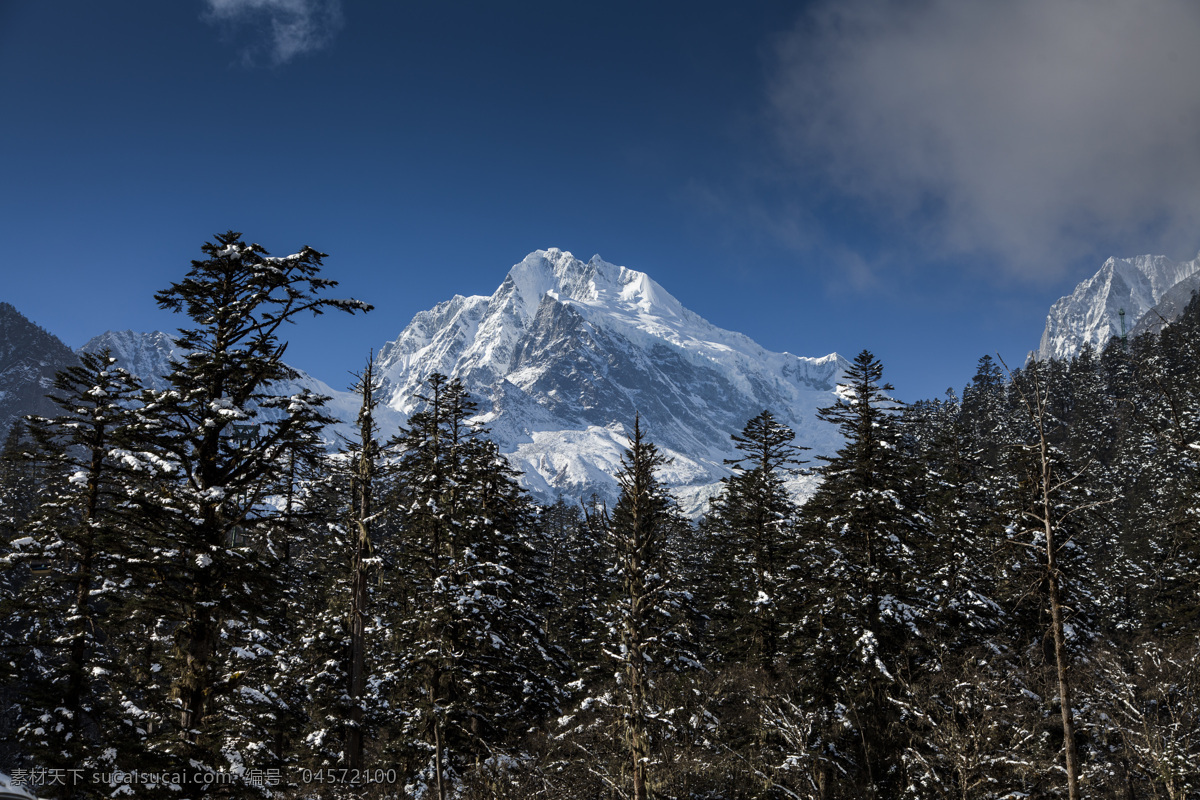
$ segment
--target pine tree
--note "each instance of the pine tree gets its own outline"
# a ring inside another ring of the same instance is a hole
[[[1194,501],[1200,489],[1200,359],[1200,295],[1194,296],[1177,322],[1165,328],[1155,341],[1136,342],[1130,402],[1131,426],[1128,449],[1122,471],[1127,481],[1137,481],[1130,498],[1140,505],[1132,534],[1154,533],[1142,548],[1146,585],[1153,587],[1151,621],[1181,635],[1191,632],[1200,616],[1200,509]]]
[[[1081,772],[1074,709],[1072,703],[1073,673],[1068,632],[1083,625],[1069,625],[1065,619],[1069,613],[1079,614],[1082,603],[1068,603],[1067,574],[1062,565],[1072,550],[1080,550],[1067,520],[1106,502],[1102,499],[1094,500],[1078,496],[1078,483],[1087,465],[1074,473],[1065,455],[1053,442],[1066,440],[1061,404],[1056,415],[1051,410],[1053,398],[1063,393],[1052,388],[1054,384],[1066,380],[1059,371],[1034,361],[1022,374],[1013,377],[1014,388],[1021,401],[1031,430],[1023,449],[1026,456],[1028,498],[1018,523],[1029,527],[1019,533],[1033,538],[1031,544],[1042,563],[1055,663],[1055,683],[1062,726],[1063,752],[1069,799],[1074,800],[1080,796],[1079,784]],[[1074,597],[1081,598],[1099,582],[1076,575]]]
[[[960,650],[966,646],[976,646],[997,630],[1004,620],[995,601],[996,588],[994,554],[1002,540],[1005,521],[997,511],[989,489],[996,470],[984,462],[988,445],[976,437],[977,431],[952,390],[943,399],[913,403],[905,409],[902,423],[904,456],[912,465],[909,501],[918,516],[926,546],[921,550],[921,580],[929,590],[928,599],[939,647]],[[996,422],[987,435],[989,440],[995,437]]]
[[[271,754],[272,729],[284,702],[273,683],[276,672],[271,656],[279,645],[279,632],[270,630],[270,610],[282,597],[280,554],[285,549],[277,510],[264,501],[286,490],[288,464],[319,450],[318,432],[329,421],[322,411],[324,399],[306,391],[290,396],[276,394],[275,383],[296,375],[282,360],[287,345],[279,339],[283,327],[306,313],[318,315],[330,309],[352,313],[371,309],[363,302],[320,297],[337,283],[319,276],[323,255],[309,247],[283,258],[271,257],[260,245],[244,243],[239,233],[227,232],[201,247],[206,257],[195,261],[184,279],[155,295],[160,308],[186,314],[195,326],[180,329],[177,342],[184,359],[173,363],[167,391],[157,392],[142,411],[159,426],[157,446],[178,468],[177,479],[169,484],[161,503],[172,511],[171,523],[163,528],[149,566],[164,577],[149,590],[173,644],[162,665],[171,678],[171,702],[148,710],[160,731],[154,742],[159,753],[215,769],[265,761]]]
[[[393,592],[405,592],[411,601],[393,623],[408,673],[416,678],[406,699],[408,732],[421,742],[413,755],[415,767],[425,762],[417,779],[439,798],[445,798],[468,771],[480,772],[496,764],[493,754],[501,752],[534,720],[541,720],[556,706],[555,665],[542,642],[540,621],[529,610],[538,606],[523,558],[532,530],[532,509],[495,446],[471,420],[477,409],[460,382],[434,373],[417,399],[423,405],[394,444],[398,450],[396,496],[398,549]]]
[[[807,698],[845,733],[827,732],[855,775],[854,790],[868,797],[897,795],[906,784],[900,755],[906,745],[900,712],[906,702],[905,691],[921,646],[921,628],[928,616],[926,595],[917,579],[918,569],[919,525],[909,505],[908,466],[904,463],[896,415],[903,407],[888,396],[893,387],[882,382],[882,364],[865,349],[847,371],[835,405],[818,410],[818,417],[839,427],[846,444],[820,470],[825,480],[804,511],[816,555],[810,601],[803,620],[809,645],[806,655],[812,674]]]
[[[795,507],[783,482],[802,462],[798,455],[807,448],[792,444],[794,432],[766,409],[731,437],[742,457],[724,462],[732,466],[735,474],[723,480],[722,492],[714,499],[707,524],[708,536],[717,542],[713,554],[715,565],[710,584],[718,593],[712,629],[725,642],[721,649],[726,655],[736,650],[740,657],[770,673],[779,654],[781,620],[790,617],[787,607],[792,590],[787,577],[795,555]]]
[[[36,644],[38,657],[30,673],[41,680],[40,691],[26,693],[29,700],[40,697],[46,705],[22,731],[29,748],[45,766],[97,767],[99,753],[120,745],[124,719],[121,675],[125,670],[121,655],[130,645],[127,613],[128,587],[142,577],[137,566],[147,553],[142,523],[154,515],[153,500],[141,488],[171,466],[137,447],[137,431],[142,427],[135,400],[143,391],[134,377],[114,365],[116,360],[108,352],[82,355],[80,365],[58,372],[50,398],[63,412],[56,418],[30,418],[31,428],[41,450],[54,464],[52,472],[62,479],[39,486],[40,505],[29,525],[30,541],[27,555],[49,575],[27,583],[21,595],[28,623],[27,644]]]
[[[295,488],[292,500],[293,523],[303,535],[297,539],[287,572],[291,595],[284,607],[290,616],[287,626],[299,629],[300,634],[288,643],[289,672],[300,676],[295,682],[304,690],[295,704],[298,710],[295,758],[302,767],[314,770],[340,767],[346,763],[346,723],[349,716],[348,688],[348,613],[354,540],[347,523],[351,520],[350,463],[343,452],[295,462]]]
[[[556,648],[565,664],[579,677],[596,668],[595,647],[599,637],[601,608],[609,593],[602,542],[587,525],[582,508],[559,498],[554,504],[540,509],[537,522],[536,539],[540,574],[545,582],[547,607],[541,611],[547,643]]]
[[[616,477],[622,491],[610,518],[603,523],[614,560],[614,576],[619,582],[619,591],[611,598],[607,616],[611,636],[606,652],[617,666],[623,721],[627,785],[634,800],[645,800],[655,794],[655,764],[661,764],[664,738],[669,738],[672,723],[662,705],[667,682],[686,662],[696,663],[681,634],[688,621],[680,589],[671,579],[675,572],[669,543],[685,525],[665,488],[654,474],[667,461],[655,445],[646,439],[639,419],[635,419],[633,434]]]
[[[374,549],[371,530],[375,513],[375,495],[380,469],[380,449],[374,415],[377,393],[380,387],[373,373],[373,365],[370,358],[356,385],[362,400],[358,418],[358,443],[351,456],[351,481],[352,507],[350,528],[353,547],[351,562],[352,581],[349,614],[349,663],[347,687],[350,709],[347,740],[347,765],[352,769],[363,768],[364,738],[364,699],[368,674],[366,629],[370,603],[369,583],[378,561]]]

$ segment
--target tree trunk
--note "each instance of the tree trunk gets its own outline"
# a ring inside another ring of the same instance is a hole
[[[365,622],[366,610],[369,600],[368,584],[372,544],[369,527],[373,509],[373,485],[375,478],[375,457],[376,451],[373,416],[375,384],[373,378],[372,363],[370,358],[360,380],[362,404],[359,416],[359,438],[361,448],[352,484],[355,546],[353,558],[352,594],[349,624],[350,632],[350,662],[348,680],[348,693],[350,700],[349,727],[347,739],[347,757],[349,769],[361,769],[363,765],[364,743],[362,698],[365,692],[366,661]]]
[[[1078,763],[1068,670],[1069,666],[1069,654],[1066,647],[1057,561],[1051,492],[1052,470],[1044,424],[1044,408],[1038,399],[1041,413],[1037,421],[1040,441],[1042,503],[1042,518],[1046,540],[1047,570],[1052,627],[1056,659],[1056,669],[1064,739],[1064,752],[1068,784],[1068,800],[1078,800]]]
[[[193,610],[188,623],[183,653],[185,661],[179,690],[180,710],[180,724],[183,737],[190,742],[195,742],[194,732],[202,725],[206,711],[206,700],[210,692],[210,669],[216,638],[217,624],[208,608],[208,599],[201,591],[198,585],[193,593]]]
[[[629,713],[628,732],[632,772],[634,800],[646,800],[648,796],[648,774],[649,745],[646,721],[646,684],[644,652],[640,635],[642,622],[640,615],[642,597],[634,587],[630,597],[631,608],[627,628],[627,679],[629,683]]]
[[[1065,641],[1058,572],[1053,552],[1053,535],[1052,526],[1047,525],[1047,539],[1049,589],[1053,634],[1056,658],[1056,666],[1064,739],[1064,750],[1068,783],[1069,800],[1078,800],[1078,778],[1079,768],[1076,748],[1070,686],[1068,673],[1069,659]]]
[[[350,645],[351,653],[348,680],[348,692],[350,700],[347,752],[348,766],[352,769],[361,769],[363,760],[363,712],[361,699],[365,689],[365,609],[368,602],[366,557],[370,546],[366,527],[360,519],[357,523],[350,619]]]
[[[1079,772],[1069,677],[1069,655],[1065,640],[1061,595],[1060,574],[1057,565],[1055,506],[1052,495],[1059,487],[1054,486],[1054,472],[1046,426],[1048,389],[1034,370],[1032,402],[1018,382],[1013,382],[1037,431],[1038,443],[1040,492],[1035,501],[1040,508],[1040,514],[1029,514],[1042,523],[1045,538],[1047,579],[1056,662],[1056,674],[1059,692],[1064,741],[1063,745],[1068,787],[1069,800],[1079,800],[1078,780]]]

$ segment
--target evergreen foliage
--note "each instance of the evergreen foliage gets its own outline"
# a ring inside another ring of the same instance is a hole
[[[433,373],[418,400],[423,404],[393,444],[397,451],[395,495],[388,501],[395,510],[398,542],[395,587],[409,598],[402,617],[394,620],[395,643],[406,671],[415,676],[400,703],[408,715],[403,733],[410,749],[408,764],[421,767],[414,783],[441,800],[471,768],[493,767],[533,720],[543,719],[556,705],[555,673],[559,667],[544,646],[528,564],[533,524],[532,507],[501,456],[472,421],[477,408],[459,382]]]
[[[789,601],[797,591],[790,583],[790,568],[795,562],[795,529],[797,509],[785,486],[785,481],[803,462],[798,455],[807,448],[792,444],[796,434],[767,409],[747,423],[743,430],[730,436],[742,457],[725,461],[733,467],[734,474],[725,480],[722,492],[713,500],[705,528],[706,538],[712,542],[708,557],[714,564],[710,586],[716,594],[708,599],[714,614],[708,625],[719,653],[726,655],[737,654],[770,672],[781,649],[783,630],[794,611]]]

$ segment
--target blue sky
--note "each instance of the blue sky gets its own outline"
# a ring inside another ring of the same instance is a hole
[[[280,255],[307,243],[330,254],[326,274],[377,309],[365,318],[308,320],[290,331],[289,361],[342,389],[367,355],[398,334],[414,313],[456,294],[489,294],[526,252],[553,246],[646,271],[690,308],[719,326],[744,332],[770,349],[806,355],[874,350],[903,399],[934,396],[968,381],[980,356],[998,351],[1013,364],[1037,344],[1047,308],[1108,257],[1152,252],[1190,259],[1200,244],[1200,9],[1185,0],[1016,0],[1009,4],[952,2],[556,3],[433,2],[385,3],[315,0],[0,1],[2,283],[0,297],[74,347],[106,329],[174,329],[180,322],[155,308],[152,293],[181,277],[203,241],[232,227]]]

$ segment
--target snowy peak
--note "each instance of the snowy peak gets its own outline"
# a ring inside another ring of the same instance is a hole
[[[180,359],[182,354],[177,348],[172,337],[161,331],[146,333],[125,330],[121,331],[109,331],[92,338],[79,349],[79,353],[98,354],[107,349],[116,360],[120,366],[139,378],[147,386],[164,389],[166,385],[161,376],[171,373],[170,361]]]
[[[502,449],[525,473],[527,486],[548,499],[561,492],[576,496],[596,490],[613,495],[612,467],[619,460],[627,427],[640,414],[655,441],[675,457],[669,480],[678,487],[710,487],[728,472],[721,461],[731,454],[730,435],[764,409],[771,409],[796,431],[801,442],[828,453],[836,448],[835,433],[815,418],[815,408],[829,404],[846,362],[835,354],[813,359],[768,351],[744,335],[718,328],[689,310],[647,274],[594,257],[585,262],[558,248],[534,251],[511,267],[491,297],[458,297],[416,315],[398,338],[380,350],[379,365],[388,405],[404,415],[414,411],[413,397],[434,370],[461,380],[480,403],[482,421],[489,425]]]
[[[1084,341],[1101,350],[1113,336],[1119,336],[1122,332],[1120,310],[1125,310],[1125,331],[1132,331],[1138,321],[1181,281],[1200,271],[1200,256],[1189,261],[1177,262],[1163,256],[1144,255],[1131,258],[1109,258],[1095,275],[1079,284],[1070,295],[1059,299],[1050,310],[1037,354],[1040,359],[1069,359],[1078,353]]]
[[[545,296],[549,296],[560,302],[655,316],[682,317],[685,311],[679,301],[644,273],[609,263],[596,254],[586,264],[567,251],[552,248],[535,251],[512,267],[494,297],[492,302],[509,303],[522,319],[531,320]]]

